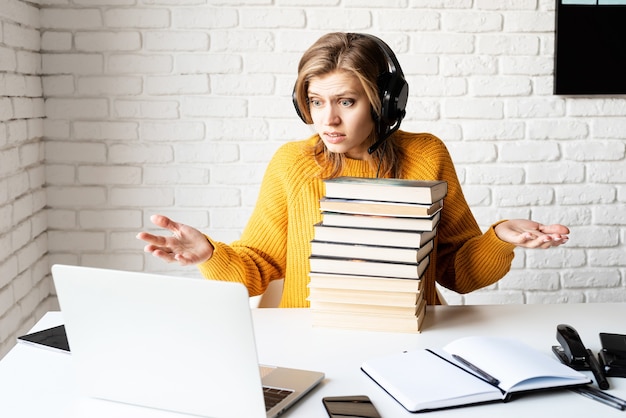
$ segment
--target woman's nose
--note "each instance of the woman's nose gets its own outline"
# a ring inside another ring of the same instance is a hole
[[[339,113],[336,108],[336,107],[332,105],[328,105],[324,110],[324,117],[323,121],[325,125],[330,126],[336,125],[339,124],[340,120]]]

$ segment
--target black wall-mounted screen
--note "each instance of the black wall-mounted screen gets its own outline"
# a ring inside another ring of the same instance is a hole
[[[556,0],[555,68],[554,93],[566,95],[626,94],[626,2],[597,1],[592,4],[571,4],[575,3],[589,3],[589,1]],[[624,3],[619,5],[614,3]]]

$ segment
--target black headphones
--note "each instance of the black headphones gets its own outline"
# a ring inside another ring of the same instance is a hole
[[[368,153],[372,153],[392,134],[399,129],[400,124],[406,113],[405,109],[408,97],[408,84],[405,79],[399,63],[394,53],[388,45],[378,37],[368,34],[357,34],[361,37],[367,37],[375,41],[385,56],[388,66],[388,70],[379,75],[377,81],[381,106],[381,115],[379,117],[373,112],[377,127],[378,139],[372,146],[368,148]],[[297,113],[302,120],[307,123],[297,103],[295,88],[292,96],[294,105]]]

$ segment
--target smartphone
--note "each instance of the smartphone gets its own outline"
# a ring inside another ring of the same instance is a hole
[[[381,418],[381,416],[376,409],[369,397],[362,395],[356,396],[348,396],[326,397],[322,399],[323,403],[330,418]]]
[[[602,345],[602,349],[599,353],[599,358],[607,376],[620,377],[626,377],[626,335],[622,334],[606,333],[599,333],[600,339]]]
[[[601,343],[603,349],[610,353],[615,355],[620,356],[626,357],[626,335],[622,334],[606,333],[600,333],[599,335]]]

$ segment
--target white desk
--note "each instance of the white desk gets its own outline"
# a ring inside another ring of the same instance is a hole
[[[439,347],[454,339],[471,335],[492,335],[513,336],[547,353],[551,353],[551,346],[556,344],[556,326],[560,323],[569,324],[578,330],[585,344],[596,353],[600,347],[598,332],[626,333],[626,303],[614,304],[452,306],[429,307],[423,332],[419,334],[400,334],[312,328],[310,311],[303,309],[254,309],[253,313],[260,362],[323,371],[327,374],[324,382],[283,416],[287,418],[326,417],[321,400],[325,396],[364,394],[370,396],[384,418],[415,417],[404,409],[366,376],[360,369],[361,362],[371,357],[408,349]],[[19,343],[0,363],[0,416],[14,418],[29,417],[64,417],[63,410],[81,396],[72,376],[71,356]],[[425,417],[603,417],[626,417],[625,413],[566,390],[528,395],[516,398],[508,403],[498,403],[420,414]],[[626,378],[609,378],[611,386],[610,392],[626,399]],[[62,319],[59,313],[48,313],[32,330],[42,329],[61,323]]]

